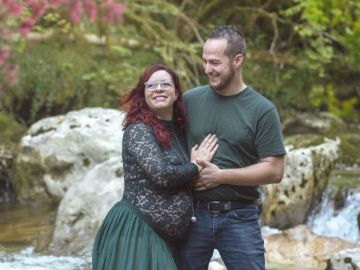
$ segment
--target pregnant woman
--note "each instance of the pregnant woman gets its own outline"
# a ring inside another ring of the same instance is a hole
[[[137,85],[124,99],[124,103],[127,114],[124,122],[123,149],[122,148],[125,185],[123,199],[115,204],[105,218],[96,236],[92,255],[93,270],[158,270],[162,269],[176,270],[176,240],[185,234],[191,221],[192,212],[191,185],[192,179],[196,177],[202,168],[196,163],[197,159],[211,161],[218,147],[216,136],[209,134],[200,145],[192,148],[189,162],[184,137],[184,129],[186,120],[179,78],[175,72],[167,66],[156,64],[147,68],[139,78]]]

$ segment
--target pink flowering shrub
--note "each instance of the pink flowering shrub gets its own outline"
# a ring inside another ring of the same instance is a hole
[[[86,18],[89,22],[93,22],[99,20],[104,23],[117,23],[121,21],[125,6],[121,3],[117,3],[112,0],[104,0],[102,1],[90,0],[5,0],[0,0],[0,96],[4,93],[5,84],[13,85],[16,84],[16,79],[17,65],[11,60],[11,50],[14,40],[19,36],[26,38],[38,22],[51,10],[63,8],[67,11],[69,20],[75,25],[79,23]]]

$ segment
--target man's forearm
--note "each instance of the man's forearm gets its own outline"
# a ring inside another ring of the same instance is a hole
[[[223,184],[245,186],[254,186],[278,183],[282,180],[284,169],[284,156],[280,156],[276,157],[269,157],[261,159],[259,163],[242,168],[232,169],[221,169],[217,166],[211,163],[204,161],[197,161],[205,168],[200,173],[199,177],[193,181],[193,186],[196,191],[201,191],[216,187]]]
[[[283,160],[281,157],[280,160],[262,161],[256,164],[247,167],[235,169],[223,169],[219,171],[219,181],[223,184],[233,185],[250,186],[264,185],[269,184],[278,183],[282,180],[284,168]]]

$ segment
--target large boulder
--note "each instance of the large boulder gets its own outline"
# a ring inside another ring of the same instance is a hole
[[[88,108],[82,110],[70,112],[68,114],[46,118],[39,121],[32,125],[25,136],[21,139],[20,148],[20,152],[16,160],[14,177],[13,181],[16,192],[20,200],[41,201],[51,201],[60,202],[70,187],[74,184],[82,181],[87,173],[98,164],[102,163],[111,158],[121,156],[122,142],[122,129],[123,113],[117,110],[97,108]]]
[[[50,244],[51,253],[59,255],[84,255],[88,256],[91,254],[92,246],[96,232],[109,209],[114,203],[122,198],[124,186],[122,161],[121,157],[113,157],[91,169],[86,175],[83,180],[72,185],[66,193],[60,204],[57,215],[52,243]]]
[[[322,193],[325,189],[331,172],[339,155],[339,140],[326,139],[318,145],[300,148],[295,148],[291,145],[287,145],[286,164],[284,177],[281,183],[277,184],[263,186],[262,190],[264,194],[263,208],[261,220],[264,225],[285,229],[295,225],[304,223],[310,212],[314,206],[320,200]],[[303,138],[298,135],[297,140],[305,140],[308,138]]]
[[[266,253],[265,254],[266,261],[271,264],[290,265],[300,265],[305,268],[320,269],[325,269],[327,264],[327,260],[340,251],[357,247],[360,245],[352,242],[348,242],[339,238],[319,236],[311,232],[307,226],[303,225],[299,225],[295,227],[276,234],[269,235],[264,237]],[[338,269],[349,269],[347,268],[335,268]]]

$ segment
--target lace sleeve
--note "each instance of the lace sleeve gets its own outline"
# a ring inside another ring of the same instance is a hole
[[[188,182],[198,174],[197,165],[189,162],[183,165],[177,165],[169,164],[164,160],[161,149],[151,128],[144,124],[140,123],[130,125],[125,131],[123,139],[124,141],[123,150],[125,154],[129,154],[136,163],[144,172],[149,180],[159,187],[168,189],[176,187]]]

